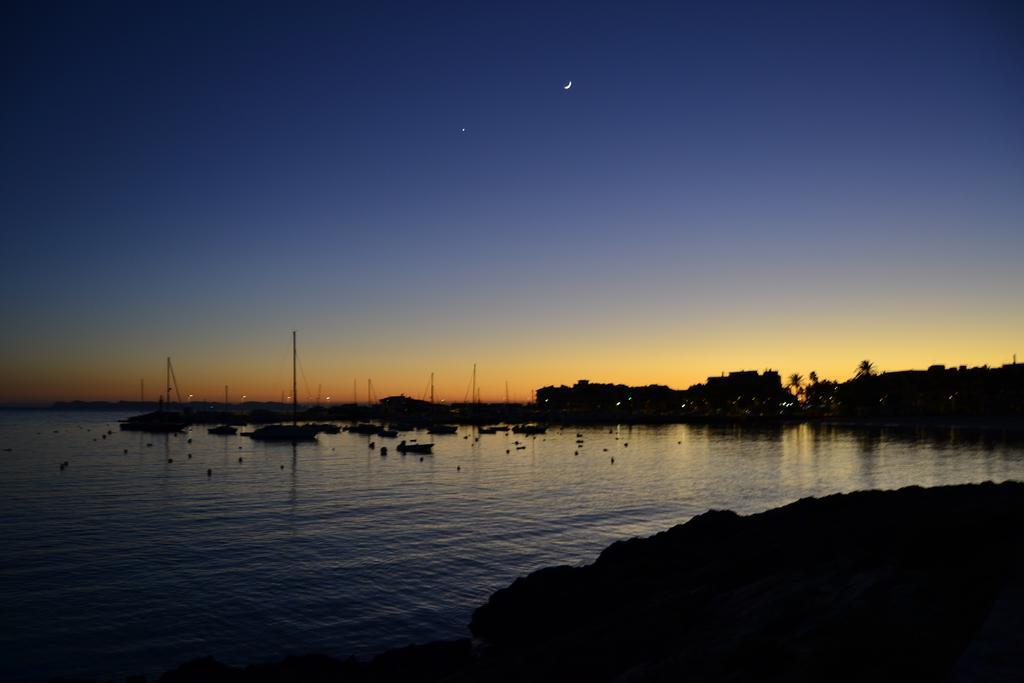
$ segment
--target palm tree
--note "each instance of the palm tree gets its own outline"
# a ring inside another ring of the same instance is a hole
[[[787,388],[793,389],[795,394],[799,396],[801,392],[801,386],[803,382],[803,376],[798,373],[792,373],[789,378],[789,383],[787,384]]]
[[[876,374],[875,367],[869,360],[862,360],[857,368],[855,378],[869,377]]]
[[[819,381],[819,379],[816,372],[812,370],[809,374],[809,381],[812,385],[816,385]]]

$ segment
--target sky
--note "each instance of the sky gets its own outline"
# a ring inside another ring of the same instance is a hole
[[[5,104],[0,110],[0,286],[0,402],[137,398],[142,378],[154,399],[170,355],[184,394],[275,399],[290,385],[290,330],[298,330],[302,399],[317,391],[347,401],[372,378],[377,395],[422,396],[433,371],[439,397],[463,401],[476,362],[482,399],[529,398],[535,388],[579,379],[685,387],[725,371],[768,368],[845,380],[865,358],[882,370],[1007,363],[1024,345],[1024,8],[1013,2],[859,2],[316,3],[24,3],[6,7],[0,33]]]

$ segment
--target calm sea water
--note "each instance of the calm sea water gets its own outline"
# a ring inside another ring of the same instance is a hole
[[[0,450],[0,485],[0,681],[36,681],[58,675],[123,677],[136,673],[155,674],[206,653],[235,664],[312,652],[364,655],[413,642],[463,636],[472,610],[519,575],[552,564],[589,562],[612,541],[657,532],[712,507],[753,513],[807,496],[869,488],[1024,479],[1024,450],[1021,445],[947,430],[941,434],[799,426],[759,429],[680,426],[554,429],[544,436],[482,435],[477,442],[467,427],[454,436],[402,435],[435,442],[435,456],[399,456],[391,439],[374,438],[391,451],[386,458],[368,447],[369,438],[348,434],[322,435],[316,444],[259,444],[240,436],[210,436],[203,427],[179,437],[118,432],[119,413],[0,412]]]

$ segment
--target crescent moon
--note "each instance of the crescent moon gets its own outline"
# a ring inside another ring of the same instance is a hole
[[[570,89],[572,85],[572,81],[570,80],[563,88],[564,90],[568,90]]]

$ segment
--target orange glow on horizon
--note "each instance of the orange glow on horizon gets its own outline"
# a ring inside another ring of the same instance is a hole
[[[813,370],[823,379],[845,380],[853,376],[857,364],[866,357],[881,371],[923,369],[933,364],[998,366],[1012,361],[1012,354],[993,347],[1009,348],[1008,341],[991,340],[979,354],[966,352],[973,342],[946,337],[929,353],[916,344],[873,346],[850,338],[827,353],[815,350],[816,344],[794,344],[789,339],[762,340],[757,349],[745,349],[747,339],[731,337],[716,344],[692,342],[678,349],[666,343],[643,347],[610,349],[598,344],[573,352],[553,347],[548,354],[528,349],[517,354],[512,349],[494,350],[478,359],[477,384],[483,402],[505,402],[506,380],[511,402],[530,402],[536,389],[549,385],[574,384],[578,379],[632,385],[663,384],[680,390],[727,371],[776,369],[784,379],[794,371],[806,376]],[[415,398],[429,398],[430,372],[435,374],[434,391],[436,401],[450,403],[471,400],[472,361],[447,353],[432,364],[408,351],[390,357],[367,355],[342,359],[323,346],[300,351],[299,402],[314,403],[319,389],[322,404],[342,404],[367,401],[367,378],[372,379],[375,398],[401,394]],[[146,400],[153,402],[164,389],[163,358],[128,358],[112,353],[102,356],[44,363],[38,360],[3,370],[1,403],[44,403],[59,400],[139,400],[141,378],[144,382]],[[291,400],[291,357],[285,353],[274,366],[262,362],[251,353],[211,353],[173,357],[181,397],[218,404],[224,401],[224,384],[229,385],[231,403]]]

